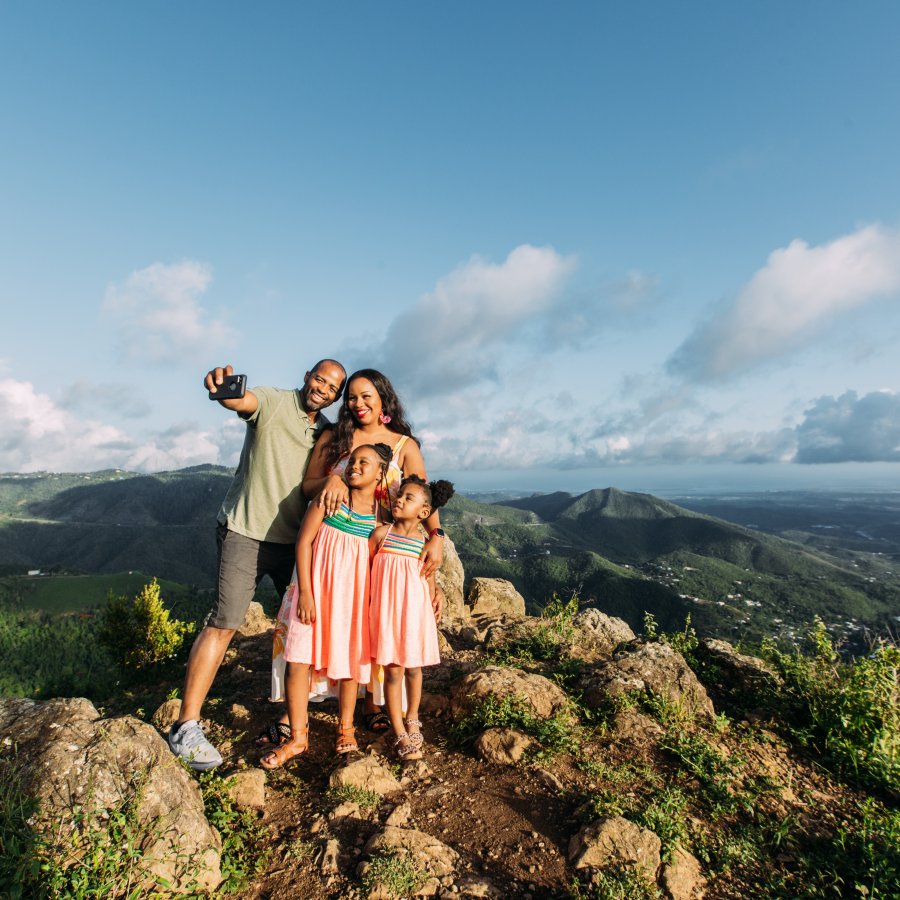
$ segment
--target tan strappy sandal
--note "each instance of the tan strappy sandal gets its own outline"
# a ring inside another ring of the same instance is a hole
[[[269,770],[279,768],[292,759],[308,751],[308,725],[301,728],[290,728],[291,738],[263,756],[260,761],[262,768]]]
[[[359,748],[355,736],[355,728],[352,723],[348,724],[339,723],[338,729],[338,733],[335,750],[338,755],[343,755],[357,751]]]

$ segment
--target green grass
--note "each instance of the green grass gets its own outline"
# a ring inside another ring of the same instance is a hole
[[[140,572],[134,571],[104,575],[60,575],[7,577],[0,579],[0,594],[23,609],[55,613],[87,610],[103,606],[110,591],[116,595],[132,595],[138,593],[151,577]],[[188,591],[185,586],[173,581],[159,580],[160,589],[167,599],[176,599]]]
[[[370,892],[376,889],[380,889],[395,898],[411,897],[424,883],[427,876],[415,866],[408,854],[394,850],[386,850],[374,855],[362,879],[363,888]]]
[[[377,792],[353,785],[342,785],[328,789],[325,796],[327,801],[335,805],[346,802],[353,802],[363,809],[374,809],[378,807],[382,798]]]

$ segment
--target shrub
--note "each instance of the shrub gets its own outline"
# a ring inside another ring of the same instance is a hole
[[[900,646],[884,641],[877,643],[867,657],[844,661],[836,651],[822,621],[816,618],[809,635],[812,647],[811,655],[781,652],[772,642],[763,645],[764,657],[776,667],[784,682],[777,699],[795,736],[830,759],[840,773],[848,774],[867,784],[900,793],[900,657]]]
[[[158,583],[154,578],[133,598],[109,594],[106,607],[102,615],[100,639],[111,651],[116,662],[124,669],[142,669],[159,663],[174,656],[183,645],[185,637],[193,633],[196,625],[171,618],[169,612],[163,604]]]

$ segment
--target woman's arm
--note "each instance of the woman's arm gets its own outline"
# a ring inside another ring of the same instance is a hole
[[[307,499],[317,498],[314,504],[324,509],[326,515],[330,515],[337,511],[342,502],[347,502],[349,498],[347,486],[339,475],[329,475],[325,455],[326,449],[332,438],[332,431],[325,431],[319,438],[313,450],[302,483],[302,490]]]
[[[299,594],[297,608],[298,619],[305,624],[312,624],[316,619],[314,598],[311,583],[311,568],[312,546],[324,518],[324,511],[320,506],[310,505],[307,510],[301,523],[295,550]]]
[[[427,578],[431,577],[440,568],[443,558],[443,536],[431,533],[436,529],[440,529],[440,518],[437,510],[433,510],[430,516],[423,522],[423,526],[429,536],[426,542],[421,555],[422,565],[422,574]],[[404,476],[416,475],[427,481],[427,477],[424,461],[419,447],[415,440],[411,439],[404,444],[398,461]]]

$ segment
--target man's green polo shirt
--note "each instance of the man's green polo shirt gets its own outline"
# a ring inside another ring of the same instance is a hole
[[[244,443],[236,473],[219,513],[218,521],[233,531],[257,540],[288,544],[294,544],[307,504],[301,489],[301,484],[313,446],[327,422],[319,412],[315,424],[310,423],[307,412],[303,407],[299,390],[284,390],[267,387],[253,387],[252,391],[258,399],[258,409],[246,419],[247,425]]]

